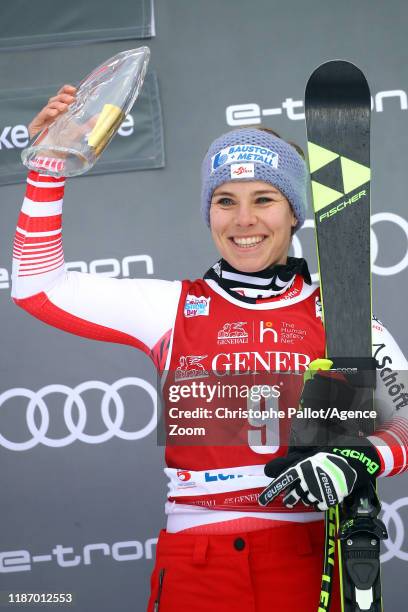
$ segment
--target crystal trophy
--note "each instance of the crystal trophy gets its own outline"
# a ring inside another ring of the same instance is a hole
[[[131,109],[141,90],[149,61],[150,52],[147,46],[122,52],[109,59],[97,68],[78,85],[75,101],[68,108],[67,112],[59,116],[55,122],[40,132],[22,153],[22,162],[30,169],[55,177],[80,175],[89,170],[96,162],[115,134]]]

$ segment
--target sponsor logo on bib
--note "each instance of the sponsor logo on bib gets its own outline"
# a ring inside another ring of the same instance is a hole
[[[248,343],[248,334],[243,326],[248,324],[246,322],[226,322],[223,326],[218,332],[217,337],[218,344],[239,344]]]
[[[210,297],[199,296],[189,295],[188,293],[184,306],[184,317],[209,316]]]

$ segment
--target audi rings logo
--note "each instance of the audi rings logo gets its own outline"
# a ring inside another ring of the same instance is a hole
[[[408,497],[404,497],[391,503],[382,502],[382,507],[383,513],[382,518],[387,528],[389,536],[387,540],[384,540],[384,545],[387,551],[381,555],[381,562],[383,563],[395,557],[403,561],[408,561],[408,550],[404,551],[403,549],[405,534],[404,522],[399,513],[399,510],[404,507],[408,507]],[[389,527],[393,524],[393,528]]]
[[[121,379],[110,385],[100,381],[86,381],[73,388],[60,384],[48,385],[35,392],[25,388],[13,388],[0,394],[0,417],[2,407],[11,400],[19,398],[28,400],[26,411],[26,422],[31,438],[23,442],[14,442],[0,433],[0,444],[9,450],[22,451],[28,450],[39,444],[57,448],[66,446],[77,440],[90,444],[100,444],[115,436],[124,440],[137,440],[147,436],[155,429],[157,421],[157,392],[151,384],[141,378],[127,377]],[[119,391],[128,386],[141,389],[147,393],[151,400],[152,412],[150,419],[146,425],[136,431],[128,431],[121,429],[125,414],[125,406]],[[106,429],[103,433],[92,435],[84,432],[87,421],[87,407],[82,396],[87,391],[96,391],[103,393],[100,409],[102,420]],[[50,421],[50,413],[45,399],[52,394],[62,394],[65,398],[63,409],[63,418],[69,434],[61,438],[47,437]],[[113,412],[114,418],[110,417]]]
[[[397,214],[389,212],[382,212],[371,215],[371,255],[372,273],[382,276],[391,276],[399,273],[408,267],[408,224],[407,220]],[[380,265],[376,263],[379,251],[379,242],[373,226],[384,222],[397,226],[402,233],[401,238],[405,252],[402,258],[388,266]],[[303,248],[299,237],[297,234],[293,236],[293,251],[295,257],[303,257]],[[315,225],[313,219],[307,219],[302,229],[314,229]],[[311,275],[314,282],[318,282],[318,274],[316,273]]]

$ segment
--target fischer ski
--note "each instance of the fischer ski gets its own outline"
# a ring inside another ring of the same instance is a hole
[[[354,65],[345,61],[330,61],[317,68],[308,81],[305,94],[305,110],[320,279],[321,284],[323,317],[326,334],[326,356],[335,362],[335,367],[355,369],[361,373],[356,385],[360,402],[367,402],[372,406],[375,383],[375,362],[372,358],[372,326],[370,242],[370,91],[363,73]],[[335,552],[335,538],[338,542],[342,612],[381,612],[380,541],[388,536],[385,527],[378,517],[380,505],[374,486],[356,490],[340,505],[326,513],[326,543],[319,612],[329,611]],[[355,436],[369,435],[374,430],[375,422],[353,422]]]

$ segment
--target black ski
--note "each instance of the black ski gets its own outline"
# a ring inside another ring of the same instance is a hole
[[[305,100],[309,161],[311,175],[324,322],[326,334],[326,355],[345,367],[361,369],[361,363],[369,363],[372,356],[371,319],[370,218],[370,91],[363,73],[354,65],[345,61],[330,61],[316,68],[306,86]],[[326,516],[326,549],[319,611],[329,610],[332,572],[334,563],[334,538],[337,531],[339,546],[339,562],[343,612],[382,611],[379,555],[380,541],[386,534],[384,525],[377,518],[380,507],[374,487],[354,492],[337,511],[337,530],[334,525],[335,513],[330,510]],[[374,378],[361,384],[360,398],[372,403]],[[355,435],[367,435],[373,431],[374,422],[354,423]]]

